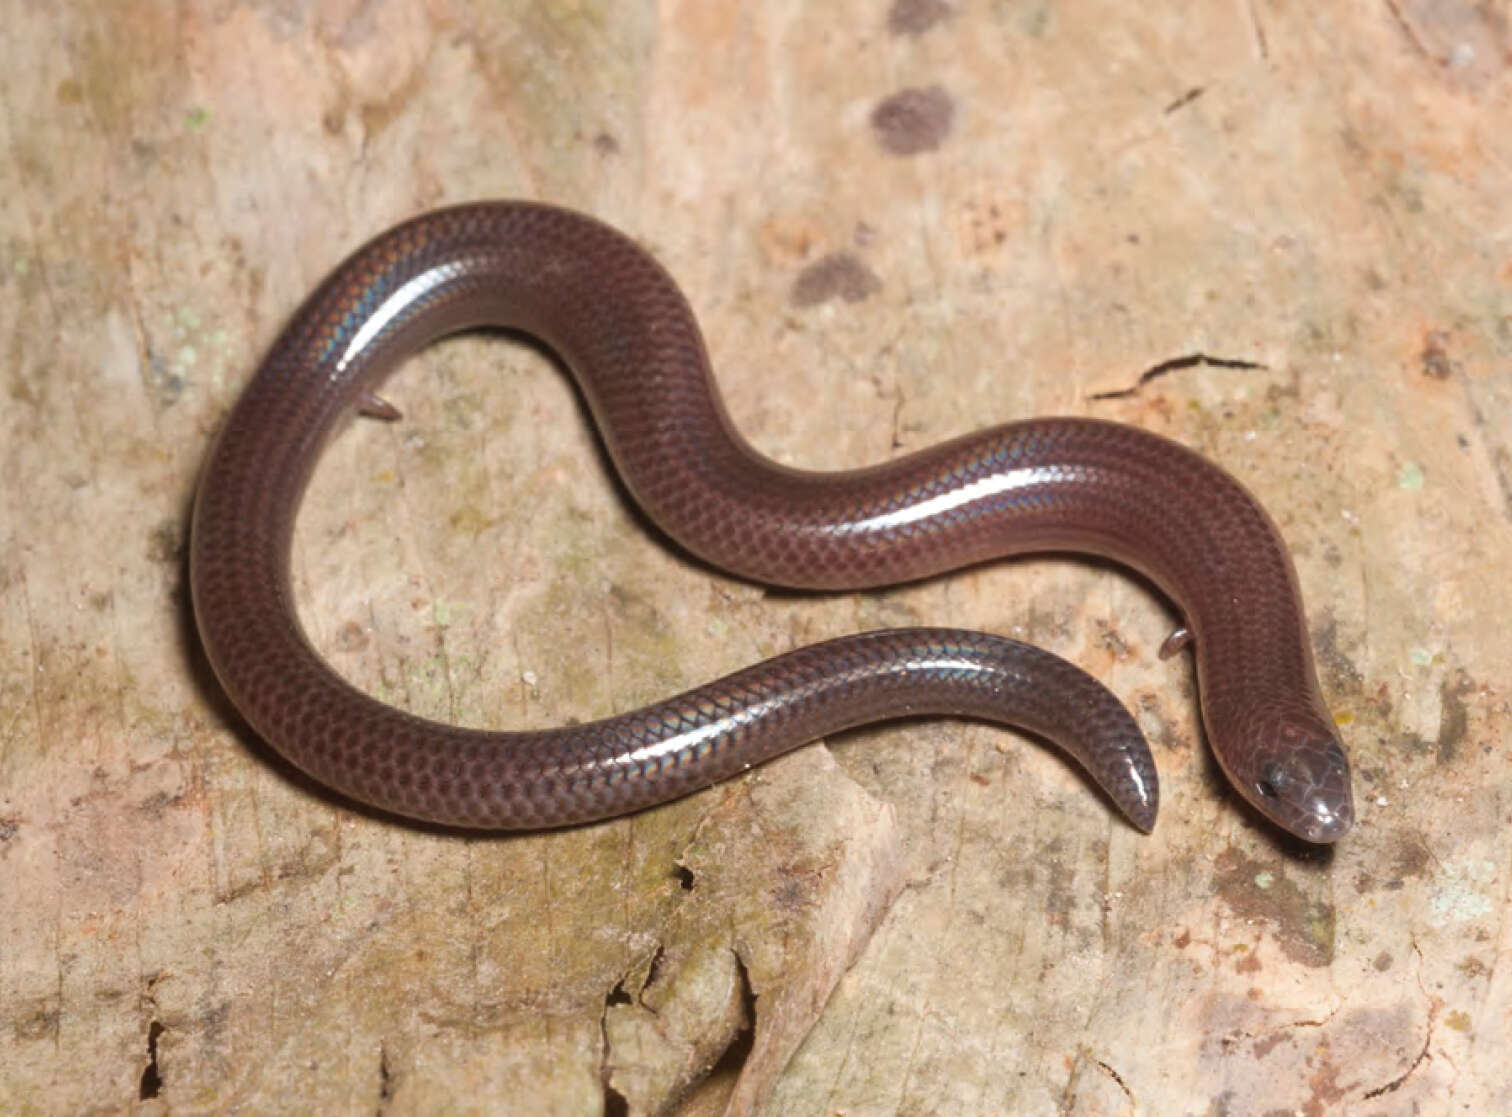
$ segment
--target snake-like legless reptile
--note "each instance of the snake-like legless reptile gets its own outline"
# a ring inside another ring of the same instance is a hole
[[[373,388],[402,359],[442,334],[483,325],[517,329],[544,341],[575,375],[610,455],[634,499],[675,542],[718,568],[773,586],[844,590],[892,585],[1027,551],[1072,551],[1102,556],[1146,574],[1178,605],[1195,652],[1202,713],[1209,742],[1237,793],[1282,828],[1313,843],[1336,841],[1353,823],[1349,765],[1320,694],[1295,573],[1283,540],[1257,501],[1225,471],[1180,444],[1130,426],[1080,418],[1040,418],[987,429],[876,466],[837,473],[784,468],[759,454],[735,431],[714,385],[698,324],[675,282],[641,247],[596,219],[525,201],[444,208],[406,222],[362,247],[317,290],[281,335],[227,417],[202,474],[192,525],[191,590],[204,647],[224,689],[255,732],[312,777],[356,799],[403,816],[472,828],[529,829],[613,817],[692,792],[820,736],[882,718],[931,712],[1022,724],[1068,749],[1141,829],[1153,826],[1157,794],[1153,765],[1139,730],[1099,684],[1057,658],[1009,640],[952,630],[895,630],[848,637],[792,652],[647,708],[585,725],[526,732],[472,731],[420,719],[380,703],[343,681],[310,646],[295,613],[288,571],[296,511],[323,444],[352,409],[382,410]]]

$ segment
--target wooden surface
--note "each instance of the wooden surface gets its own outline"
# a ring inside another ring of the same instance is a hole
[[[1512,106],[1506,5],[1403,0],[1351,5],[1252,0],[1187,5],[909,0],[475,3],[374,1],[135,4],[2,2],[0,308],[6,402],[0,419],[0,1099],[3,1113],[148,1112],[964,1114],[1379,1114],[1512,1112],[1508,554],[1512,546]],[[981,725],[929,721],[855,733],[663,810],[575,832],[475,841],[392,824],[333,801],[236,728],[194,648],[182,559],[194,477],[216,425],[288,314],[337,259],[394,221],[435,204],[487,196],[544,198],[591,211],[639,237],[680,279],[700,315],[733,417],[767,454],[812,468],[861,465],[999,420],[1042,413],[1097,415],[1163,431],[1218,459],[1262,496],[1294,550],[1328,695],[1355,760],[1359,826],[1333,853],[1303,853],[1254,819],[1225,788],[1199,734],[1188,660],[1155,657],[1174,617],[1146,588],[1110,568],[1051,558],[1006,563],[895,592],[825,598],[769,594],[684,561],[645,528],[608,477],[567,380],[538,354],[498,337],[458,338],[413,360],[388,386],[403,423],[355,423],[325,456],[300,519],[296,577],[305,624],[336,667],[370,692],[420,713],[478,726],[544,725],[620,711],[810,640],[883,624],[951,624],[1016,634],[1077,660],[1126,699],[1153,741],[1165,800],[1155,835],[1137,835],[1045,747]]]

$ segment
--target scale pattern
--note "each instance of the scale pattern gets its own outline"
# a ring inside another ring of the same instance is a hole
[[[714,385],[698,324],[676,284],[652,258],[622,234],[586,216],[535,203],[500,201],[434,211],[394,228],[358,251],[319,288],[279,338],[228,417],[201,476],[191,540],[191,584],[201,637],[220,683],[254,729],[296,765],[342,793],[409,817],[479,828],[534,828],[615,816],[689,793],[829,732],[885,718],[924,713],[981,717],[1041,732],[1073,754],[1137,826],[1152,826],[1158,795],[1148,748],[1111,696],[1079,670],[1035,648],[977,633],[932,629],[873,632],[798,650],[640,711],[588,725],[522,733],[468,731],[419,719],[379,703],[343,682],[309,646],[293,610],[288,571],[295,513],[318,454],[337,423],[405,356],[442,334],[483,324],[523,330],[554,348],[577,378],[615,465],[640,505],[675,542],[712,564],[766,584],[836,590],[888,586],[1027,551],[1076,551],[1107,557],[1150,576],[1182,610],[1195,642],[1202,711],[1210,742],[1234,788],[1270,820],[1310,842],[1336,841],[1353,822],[1349,766],[1318,687],[1294,570],[1279,534],[1259,504],[1229,474],[1181,445],[1133,427],[1089,419],[1045,418],[999,426],[870,468],[825,474],[792,470],[762,457],[733,429]]]

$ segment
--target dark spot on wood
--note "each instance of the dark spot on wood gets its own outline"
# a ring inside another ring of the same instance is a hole
[[[905,89],[883,100],[872,112],[871,123],[879,144],[891,154],[905,156],[938,149],[950,131],[954,115],[954,102],[944,88],[937,86]]]
[[[168,520],[159,523],[148,533],[147,554],[150,561],[165,563],[176,563],[181,559],[183,552],[183,541],[181,527],[176,521]]]
[[[1242,974],[1258,973],[1264,968],[1257,953],[1252,950],[1240,956],[1235,965],[1235,972]]]
[[[595,151],[602,156],[610,156],[617,155],[620,151],[620,144],[610,133],[601,131],[594,137],[593,144]]]
[[[60,1020],[60,1015],[57,1009],[49,1002],[39,999],[30,1010],[24,1010],[13,1019],[12,1029],[14,1038],[21,1041],[51,1039],[56,1041]]]
[[[1441,709],[1439,729],[1436,742],[1438,763],[1451,764],[1457,757],[1461,745],[1466,737],[1468,725],[1468,709],[1464,698],[1475,690],[1469,677],[1463,670],[1459,670],[1451,677],[1446,677],[1440,687]]]
[[[776,885],[771,894],[773,906],[780,910],[788,912],[800,912],[809,906],[810,900],[809,890],[800,879],[789,876]]]
[[[1469,955],[1456,965],[1456,970],[1467,978],[1476,979],[1482,979],[1489,978],[1492,974],[1493,968],[1477,956]]]
[[[674,874],[680,886],[683,891],[693,891],[695,880],[694,875],[691,869],[682,865],[677,865],[674,869]]]
[[[1364,673],[1342,649],[1335,618],[1325,614],[1314,632],[1314,646],[1318,662],[1333,693],[1341,695],[1361,695],[1364,689]],[[1383,691],[1374,707],[1375,714],[1383,719],[1389,716],[1391,707],[1389,695]]]
[[[1334,958],[1335,914],[1333,907],[1324,900],[1310,896],[1275,862],[1265,863],[1230,848],[1218,858],[1215,875],[1216,893],[1239,918],[1265,921],[1274,928],[1276,942],[1286,956],[1297,964],[1325,968]]]
[[[952,14],[952,8],[942,0],[894,0],[888,14],[888,31],[894,35],[919,36]]]
[[[164,1029],[160,1022],[154,1020],[150,1025],[147,1040],[148,1063],[141,1076],[139,1083],[139,1100],[156,1099],[160,1094],[163,1083],[158,1064],[158,1044]]]
[[[1375,958],[1372,963],[1373,968],[1378,972],[1386,972],[1390,970],[1394,964],[1394,960],[1391,954],[1386,951],[1382,951]]]
[[[386,1045],[380,1044],[379,1080],[380,1084],[379,1093],[380,1106],[385,1105],[394,1099],[394,1077],[388,1061]]]
[[[1303,1113],[1337,1111],[1337,1104],[1348,1094],[1348,1088],[1340,1085],[1338,1081],[1340,1070],[1337,1064],[1325,1055],[1321,1064],[1307,1080],[1311,1095],[1310,1103],[1302,1108]]]
[[[1431,866],[1432,854],[1419,836],[1403,834],[1398,837],[1391,850],[1389,863],[1392,874],[1392,883],[1399,888],[1406,879],[1419,879],[1424,878]]]
[[[160,818],[179,801],[178,797],[165,791],[158,791],[149,796],[139,804],[137,809],[151,818]]]
[[[364,651],[368,646],[370,641],[367,633],[362,625],[354,621],[348,621],[341,626],[336,635],[333,645],[339,650],[346,653],[354,653]]]
[[[1059,861],[1050,861],[1046,867],[1049,881],[1045,897],[1045,915],[1048,922],[1063,931],[1070,931],[1077,900],[1074,871]]]
[[[1251,1049],[1257,1059],[1263,1059],[1275,1050],[1288,1042],[1289,1034],[1286,1030],[1279,1030],[1268,1035],[1256,1037]],[[1263,999],[1263,993],[1259,990],[1252,989],[1250,999],[1258,1001]]]
[[[1420,356],[1423,375],[1435,380],[1446,380],[1454,373],[1454,364],[1448,353],[1449,334],[1445,331],[1435,330],[1427,332]]]
[[[1130,646],[1112,622],[1104,621],[1098,621],[1097,626],[1099,630],[1098,643],[1116,659],[1126,659],[1130,653]]]
[[[881,280],[859,259],[850,253],[840,252],[827,255],[805,268],[798,277],[791,292],[791,302],[798,307],[809,307],[837,298],[853,303],[863,300],[881,290]]]

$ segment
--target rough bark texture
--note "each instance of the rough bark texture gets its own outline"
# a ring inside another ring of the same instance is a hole
[[[1512,548],[1512,48],[1505,6],[1420,0],[1340,5],[1254,0],[1202,5],[674,0],[75,3],[0,0],[0,334],[5,340],[0,512],[0,1112],[994,1113],[1510,1112],[1512,826],[1505,557]],[[773,457],[812,468],[860,465],[1001,419],[1048,412],[1120,418],[1179,438],[1223,463],[1262,496],[1295,551],[1328,693],[1356,762],[1360,825],[1333,854],[1305,855],[1256,822],[1226,790],[1200,738],[1187,659],[1156,659],[1172,615],[1120,571],[1045,557],[870,596],[773,596],[682,560],[624,504],[564,377],[537,353],[495,336],[447,341],[411,362],[389,386],[403,423],[356,423],[324,458],[300,519],[296,577],[306,626],[341,672],[389,702],[470,725],[539,725],[622,710],[807,641],[884,623],[956,624],[1020,635],[1083,663],[1128,700],[1154,741],[1165,807],[1153,837],[1135,834],[1046,748],[984,726],[932,721],[854,733],[666,809],[577,831],[481,841],[400,826],[347,808],[288,771],[231,718],[195,651],[181,559],[194,476],[217,422],[288,314],[333,263],[373,233],[426,206],[483,196],[530,196],[584,208],[639,236],[681,280],[700,315],[734,418]]]

